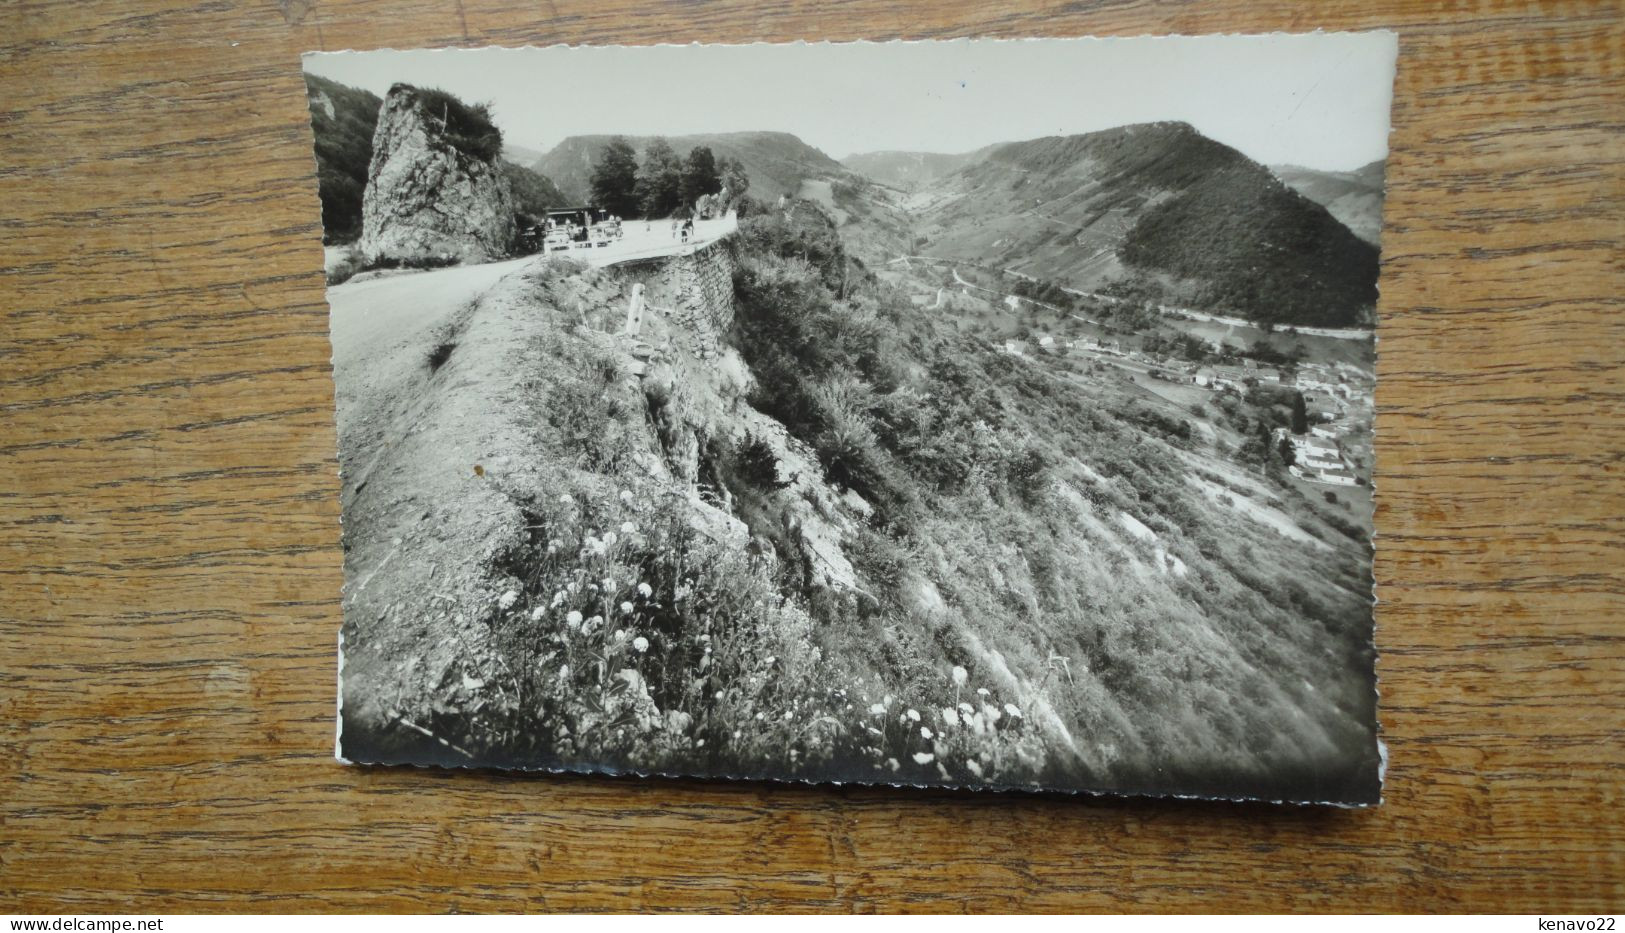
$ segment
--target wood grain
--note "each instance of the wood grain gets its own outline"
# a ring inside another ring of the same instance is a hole
[[[0,909],[24,911],[777,909],[782,910],[1325,910],[1618,911],[1625,908],[1624,518],[1621,466],[1625,192],[1625,18],[1618,3],[1226,2],[681,3],[416,1],[401,3],[26,0],[0,9],[0,321]],[[342,555],[319,215],[298,53],[347,47],[1223,32],[1392,27],[1402,33],[1385,230],[1378,433],[1379,621],[1384,726],[1392,757],[1385,805],[1371,813],[1259,806],[354,769],[331,759]]]

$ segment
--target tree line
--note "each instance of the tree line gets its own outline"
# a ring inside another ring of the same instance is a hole
[[[641,161],[633,147],[622,137],[617,136],[609,142],[595,164],[591,177],[591,196],[596,205],[618,216],[655,218],[686,214],[701,197],[715,195],[726,189],[731,199],[737,199],[748,187],[748,177],[742,162],[729,157],[717,158],[708,146],[695,146],[686,157],[680,157],[665,139],[656,137],[645,147]]]

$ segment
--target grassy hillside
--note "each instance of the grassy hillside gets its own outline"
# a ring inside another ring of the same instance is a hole
[[[1376,791],[1368,551],[1357,530],[1342,531],[1281,479],[1281,463],[1253,441],[1276,415],[1272,400],[1229,399],[1217,437],[1116,377],[1011,356],[867,272],[821,209],[746,217],[734,245],[734,319],[719,357],[688,357],[676,320],[656,315],[642,341],[665,349],[642,380],[627,376],[618,333],[634,273],[549,266],[519,293],[496,294],[470,307],[449,358],[424,364],[426,408],[505,401],[478,429],[507,439],[467,438],[468,418],[436,419],[446,432],[388,456],[512,449],[511,467],[483,481],[403,463],[393,476],[457,476],[512,501],[511,530],[493,538],[491,510],[453,510],[448,522],[471,524],[467,542],[437,524],[425,563],[493,552],[491,588],[457,638],[438,636],[424,669],[435,691],[387,691],[397,715],[433,733],[415,760],[525,762],[549,768],[618,765],[665,772],[1223,794],[1371,801]],[[375,640],[406,637],[387,627],[347,637],[347,671],[412,671]],[[345,741],[423,742],[416,732],[366,740],[364,723],[346,721]],[[383,605],[348,607],[347,619],[383,618]],[[828,568],[850,566],[849,582],[833,583]]]
[[[317,76],[306,74],[307,93],[315,142],[319,194],[322,204],[324,239],[328,243],[346,242],[360,236],[362,202],[372,150],[372,141],[381,100],[377,95]]]
[[[788,133],[768,132],[740,132],[667,137],[667,141],[681,157],[697,146],[709,146],[717,159],[734,158],[743,164],[750,179],[750,194],[759,200],[773,201],[782,194],[795,195],[804,179],[815,177],[842,176],[848,172],[840,163]],[[592,169],[612,135],[585,135],[569,137],[557,145],[531,167],[554,180],[563,193],[577,203],[587,203]],[[627,141],[641,155],[652,137],[627,136]]]
[[[1273,172],[1284,182],[1306,197],[1327,208],[1330,213],[1359,237],[1374,245],[1380,242],[1385,179],[1385,160],[1377,160],[1351,172],[1324,171],[1288,165],[1271,167]]]
[[[1180,122],[1127,126],[1079,136],[1047,138],[993,147],[986,157],[920,190],[913,201],[923,253],[1001,267],[1084,290],[1126,289],[1177,304],[1217,303],[1208,309],[1275,323],[1346,325],[1365,323],[1375,299],[1377,250],[1353,236],[1317,204],[1293,192],[1260,165]]]

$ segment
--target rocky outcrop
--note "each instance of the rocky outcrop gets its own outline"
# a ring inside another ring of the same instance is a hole
[[[367,260],[482,262],[508,254],[515,235],[514,201],[499,161],[460,148],[453,142],[444,117],[425,105],[424,95],[411,85],[397,84],[391,89],[380,110],[363,204],[361,250]]]

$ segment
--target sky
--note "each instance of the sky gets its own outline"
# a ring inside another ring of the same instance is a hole
[[[1397,39],[1391,32],[1251,36],[844,43],[545,48],[308,53],[305,70],[382,95],[397,81],[442,88],[472,103],[488,102],[508,142],[544,152],[568,136],[583,134],[670,135],[757,130],[787,131],[836,158],[879,149],[963,153],[992,143],[1088,132],[1133,123],[1177,119],[1265,164],[1347,171],[1386,156]]]

